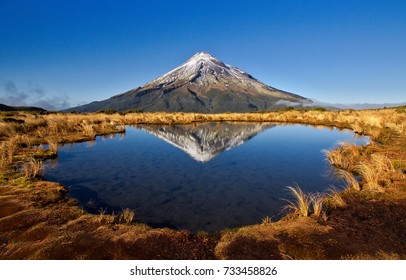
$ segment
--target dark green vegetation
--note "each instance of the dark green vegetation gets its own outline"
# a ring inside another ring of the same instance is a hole
[[[15,111],[19,111],[36,112],[45,112],[46,110],[42,108],[29,106],[8,106],[4,104],[0,104],[0,111],[10,112]]]

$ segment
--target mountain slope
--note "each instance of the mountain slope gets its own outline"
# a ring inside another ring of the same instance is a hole
[[[309,99],[265,85],[247,73],[237,68],[224,63],[205,52],[200,52],[178,67],[158,78],[142,86],[119,95],[114,96],[106,100],[69,109],[68,111],[92,112],[99,110],[113,109],[120,111],[135,109],[150,112],[158,111],[173,112],[200,112],[204,113],[237,112],[246,112],[270,109],[280,107],[283,102],[292,102],[300,104],[311,103]]]

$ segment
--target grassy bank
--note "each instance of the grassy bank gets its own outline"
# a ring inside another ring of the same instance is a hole
[[[252,259],[274,258],[285,259],[340,259],[345,258],[406,259],[406,184],[405,180],[406,164],[406,108],[391,109],[352,111],[288,110],[276,112],[237,114],[149,113],[113,114],[38,114],[15,112],[1,113],[0,121],[0,258],[7,259],[213,259]],[[57,156],[58,144],[82,141],[92,141],[96,135],[123,132],[125,125],[144,124],[187,124],[208,121],[285,122],[353,129],[357,133],[369,135],[375,142],[365,147],[342,144],[334,150],[325,152],[328,159],[336,167],[347,189],[342,192],[333,189],[326,194],[305,194],[295,187],[287,216],[276,223],[266,217],[256,225],[230,230],[213,235],[166,229],[156,229],[137,223],[137,215],[128,209],[114,215],[108,215],[101,210],[99,215],[91,215],[84,212],[73,199],[67,198],[65,187],[42,180],[43,160]]]

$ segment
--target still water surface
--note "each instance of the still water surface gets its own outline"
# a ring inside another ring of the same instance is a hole
[[[49,163],[45,176],[47,180],[60,182],[68,188],[72,197],[77,198],[84,208],[95,213],[101,208],[116,212],[128,207],[134,210],[137,221],[153,226],[166,227],[196,231],[203,230],[213,232],[229,227],[234,227],[258,223],[266,216],[277,218],[286,202],[282,198],[288,198],[287,186],[297,184],[306,192],[323,192],[332,185],[339,186],[343,184],[332,175],[321,149],[331,149],[341,141],[363,144],[369,141],[367,137],[360,137],[349,131],[300,125],[284,125],[268,123],[203,123],[191,125],[167,126],[142,125],[135,127],[128,127],[125,134],[99,137],[93,142],[73,144],[60,147],[57,160]]]

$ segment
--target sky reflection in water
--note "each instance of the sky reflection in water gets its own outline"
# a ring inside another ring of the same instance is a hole
[[[154,226],[164,226],[180,229],[216,231],[226,228],[258,223],[266,216],[278,216],[285,202],[282,198],[287,198],[286,186],[296,183],[306,192],[324,191],[333,184],[337,186],[343,184],[328,173],[329,167],[321,150],[333,148],[340,141],[349,141],[364,145],[369,139],[365,137],[358,138],[350,131],[299,125],[284,125],[268,123],[205,123],[200,124],[177,126],[148,126],[128,127],[125,135],[111,137],[98,137],[94,143],[81,143],[60,147],[57,162],[53,167],[46,170],[46,179],[59,182],[69,188],[71,196],[76,198],[89,211],[97,213],[98,209],[102,207],[115,212],[127,207],[135,210],[136,220]]]

